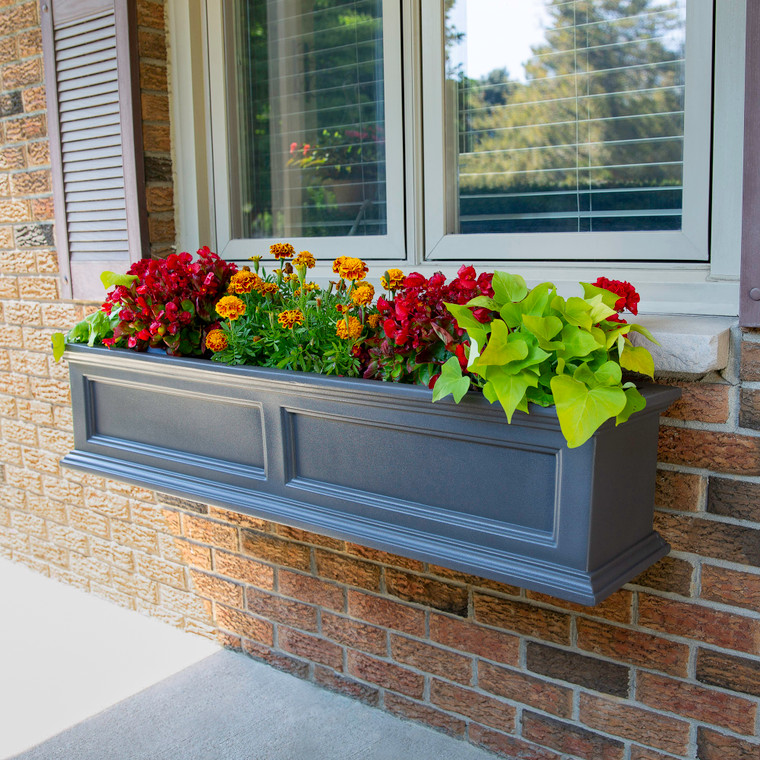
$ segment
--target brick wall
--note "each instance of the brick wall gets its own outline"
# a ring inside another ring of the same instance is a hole
[[[735,334],[733,362],[722,377],[682,385],[685,394],[662,424],[656,522],[674,552],[636,580],[594,609],[225,511],[62,469],[57,460],[73,446],[66,369],[53,363],[48,347],[51,331],[68,327],[82,315],[83,304],[58,301],[37,3],[0,0],[0,381],[0,556],[25,564],[43,574],[238,649],[303,678],[521,760],[674,760],[757,760],[760,751],[760,333]],[[155,254],[168,252],[174,238],[163,7],[157,0],[139,0],[150,234]]]

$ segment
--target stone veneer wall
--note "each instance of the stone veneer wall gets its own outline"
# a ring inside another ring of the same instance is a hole
[[[0,557],[18,561],[43,574],[238,649],[289,672],[395,713],[433,726],[508,757],[535,760],[574,758],[613,760],[757,760],[760,751],[760,334],[736,335],[732,364],[722,377],[683,385],[684,397],[662,423],[656,522],[675,551],[644,575],[593,609],[237,514],[62,469],[57,461],[73,445],[66,367],[54,364],[48,348],[51,331],[66,328],[82,316],[83,304],[59,301],[37,4],[34,0],[0,0],[0,465]],[[167,253],[174,236],[163,11],[162,0],[139,0],[141,65],[151,239],[156,255]]]

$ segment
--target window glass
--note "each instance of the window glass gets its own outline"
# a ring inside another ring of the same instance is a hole
[[[230,142],[230,189],[232,233],[234,238],[313,237],[383,235],[387,233],[383,35],[382,0],[234,0],[227,22],[227,40],[234,40],[234,49],[227,51],[228,76],[234,87],[228,99],[228,135]]]
[[[446,0],[446,94],[451,123],[447,125],[455,157],[457,224],[458,233],[633,231],[680,230],[682,226],[686,0]]]

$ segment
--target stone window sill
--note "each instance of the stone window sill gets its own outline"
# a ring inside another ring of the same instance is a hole
[[[652,352],[657,374],[675,374],[699,377],[713,371],[720,371],[726,368],[728,361],[731,329],[739,324],[737,319],[732,317],[691,315],[683,316],[648,314],[635,317],[630,319],[650,330],[660,345],[654,345],[640,335],[633,333],[633,342],[646,347]]]

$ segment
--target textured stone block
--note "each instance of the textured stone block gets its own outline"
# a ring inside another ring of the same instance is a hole
[[[472,660],[460,654],[422,642],[393,634],[390,639],[392,658],[398,662],[465,685],[471,685],[473,675]]]
[[[295,573],[282,569],[279,573],[279,590],[282,594],[310,604],[314,604],[324,609],[330,609],[341,613],[345,608],[345,592],[343,587],[314,578],[310,576]]]
[[[739,657],[725,653],[717,652],[700,648],[698,651],[696,676],[699,681],[706,684],[754,696],[760,697],[760,661]]]
[[[430,639],[438,643],[491,660],[510,665],[518,665],[520,639],[516,636],[487,628],[468,621],[453,618],[438,614],[430,613]]]
[[[343,670],[343,648],[327,640],[289,628],[280,626],[278,630],[278,645],[286,651],[315,663],[321,664],[338,671]]]
[[[317,608],[306,604],[286,599],[249,587],[246,591],[246,606],[249,612],[273,621],[311,632],[317,632]]]
[[[380,628],[340,617],[323,611],[321,615],[322,625],[322,634],[327,637],[337,642],[358,650],[383,657],[387,655],[388,645],[387,641],[388,635],[386,631]]]
[[[262,560],[286,566],[294,569],[306,571],[310,571],[310,549],[306,546],[295,544],[279,538],[243,529],[241,533],[241,549],[243,553]]]
[[[466,588],[394,569],[388,568],[385,575],[387,592],[404,600],[420,604],[465,618],[468,614],[468,592]]]
[[[660,429],[658,453],[658,461],[706,469],[716,472],[749,475],[760,475],[760,438],[738,435],[740,434],[681,428],[663,425]]]
[[[479,622],[524,635],[532,636],[556,643],[570,644],[570,619],[568,615],[536,607],[526,603],[507,600],[475,593],[474,600],[475,619]]]
[[[348,590],[348,610],[350,615],[363,621],[412,635],[422,637],[425,632],[425,615],[424,611],[394,601],[352,590]]]
[[[584,758],[590,758],[594,760],[623,760],[625,752],[625,745],[621,742],[555,719],[547,716],[525,711],[522,718],[522,737],[564,753]]]
[[[751,742],[724,735],[705,727],[698,727],[697,748],[699,760],[756,760],[760,755],[760,743]]]
[[[380,591],[381,566],[333,553],[320,550],[316,550],[315,555],[317,574],[323,577],[343,583],[347,585],[366,589],[372,591]]]
[[[507,703],[472,690],[433,678],[431,682],[430,693],[430,701],[437,706],[447,711],[457,713],[480,723],[508,732],[514,730],[516,709]]]
[[[457,737],[463,737],[466,729],[466,722],[421,703],[393,694],[386,694],[384,700],[384,707],[391,713],[410,720],[430,726],[449,735]]]
[[[217,549],[213,553],[213,561],[214,571],[229,578],[267,590],[272,590],[274,586],[274,571],[271,566]],[[286,572],[281,570],[281,577]],[[203,547],[196,547],[197,551]]]
[[[760,522],[760,483],[756,483],[727,478],[711,477],[709,481],[707,500],[707,511],[714,514],[745,520]]]
[[[384,661],[356,651],[348,651],[348,672],[352,675],[382,687],[420,700],[423,696],[424,682],[423,676],[393,663]]]

